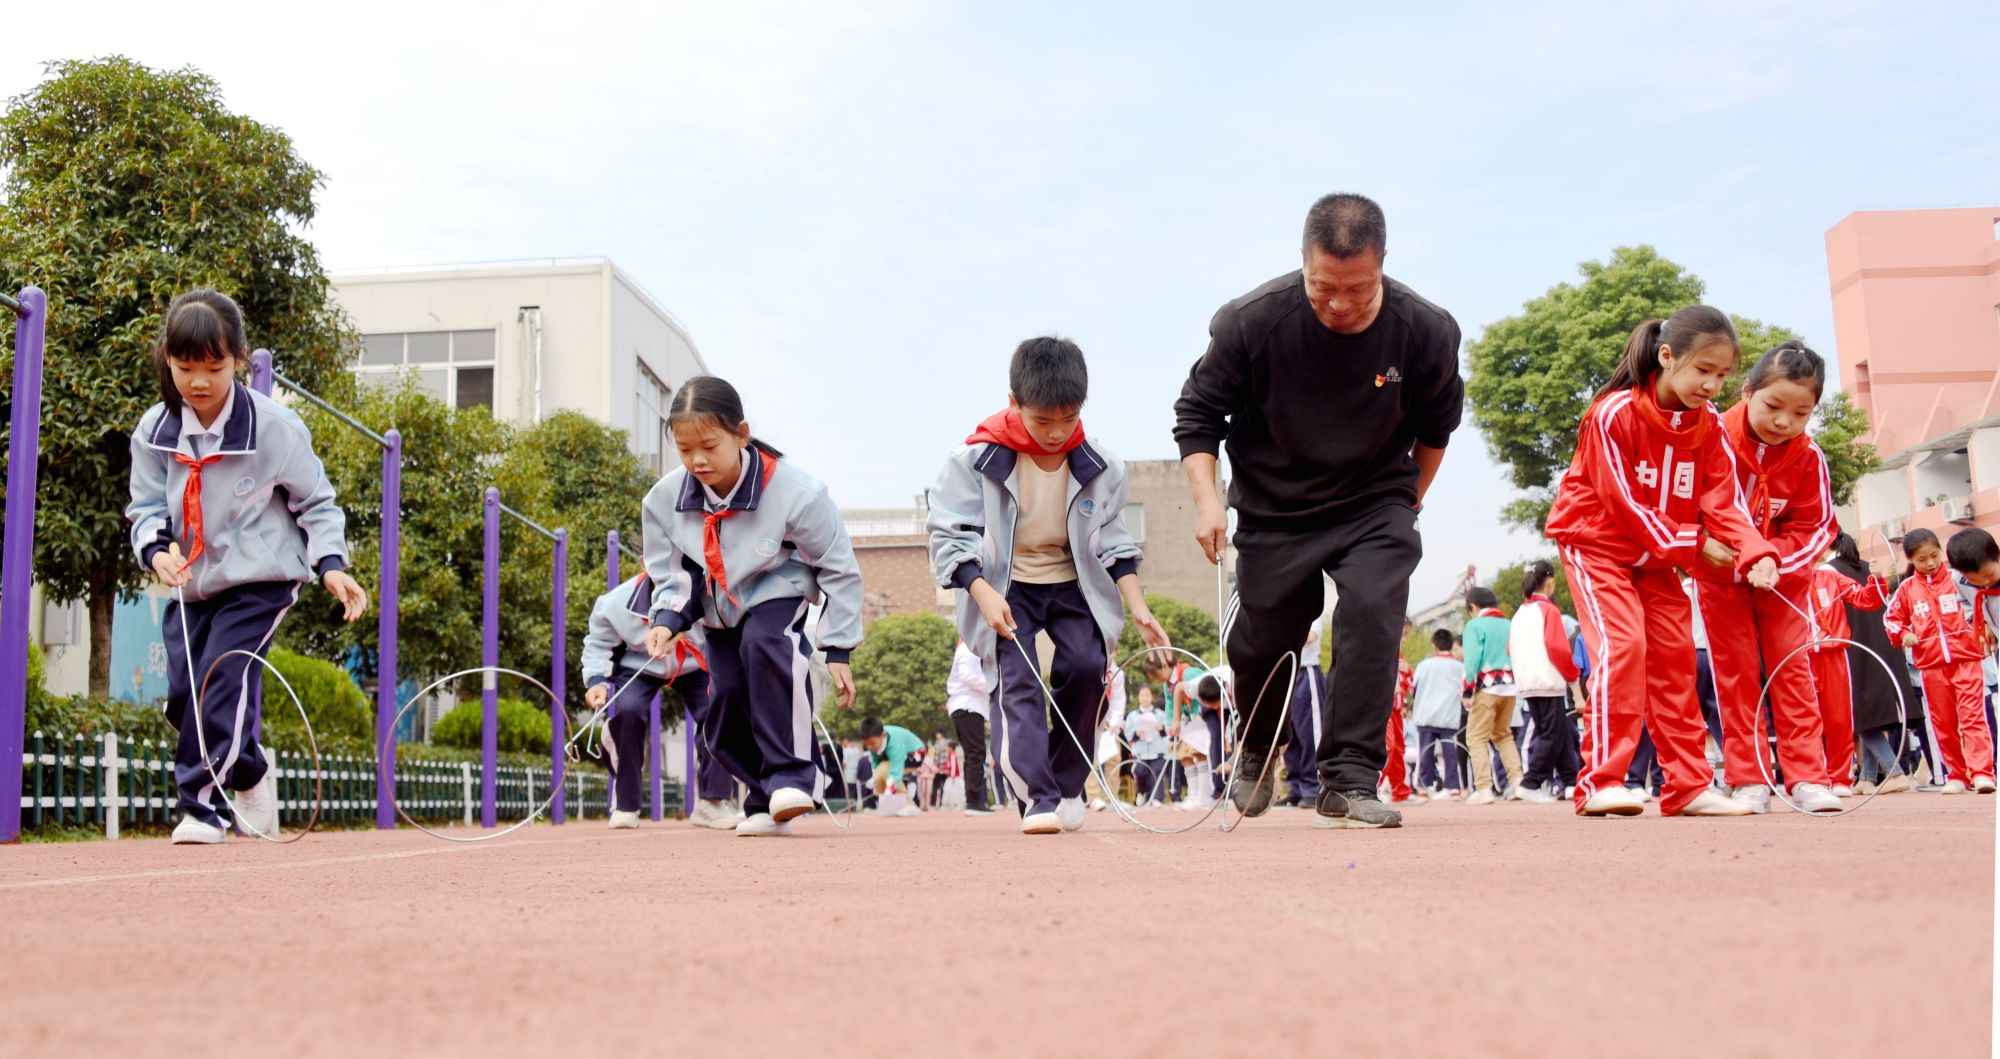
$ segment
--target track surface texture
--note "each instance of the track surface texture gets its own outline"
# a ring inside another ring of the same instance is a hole
[[[1014,817],[861,818],[850,833],[808,816],[791,839],[742,839],[669,821],[615,834],[593,819],[466,848],[407,831],[318,834],[282,849],[239,838],[213,849],[139,840],[0,848],[2,1055],[199,1055],[885,1055],[919,1049],[970,1056],[1612,1055],[1643,1056],[1988,1055],[1992,1037],[1995,799],[1907,793],[1834,821],[1783,813],[1747,819],[1575,819],[1564,806],[1415,806],[1399,832],[1313,831],[1310,811],[1276,811],[1227,835],[1208,826],[1178,838],[1145,835],[1100,812],[1078,834],[1020,836]],[[1147,817],[1171,826],[1189,817],[1162,810]]]

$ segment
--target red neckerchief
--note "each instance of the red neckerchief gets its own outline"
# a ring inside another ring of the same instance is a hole
[[[733,604],[741,608],[742,604],[730,593],[719,533],[719,522],[738,513],[739,509],[726,505],[721,511],[704,512],[704,560],[711,583]],[[769,454],[759,452],[763,461],[762,484],[767,487],[776,469],[777,458]],[[748,460],[747,450],[742,458]]]
[[[1003,409],[982,421],[971,435],[966,438],[966,444],[997,443],[1020,453],[1032,455],[1049,455],[1069,452],[1082,445],[1085,439],[1085,429],[1080,419],[1071,437],[1055,453],[1051,453],[1029,434],[1019,414],[1011,409]]]
[[[1475,616],[1476,618],[1493,617],[1506,618],[1505,614],[1496,607],[1489,607],[1481,610]]]
[[[674,640],[675,662],[675,675],[666,681],[667,686],[671,687],[675,679],[684,672],[687,659],[692,657],[700,669],[707,670],[705,658],[700,650],[688,643],[684,636]]]
[[[220,453],[197,459],[175,451],[173,458],[190,469],[183,496],[184,541],[189,549],[181,571],[188,570],[205,549],[203,516],[201,494],[203,468],[221,459]]]
[[[1751,512],[1759,521],[1759,533],[1768,538],[1771,534],[1774,517],[1771,508],[1770,482],[1773,477],[1797,463],[1809,453],[1810,447],[1801,435],[1778,445],[1763,444],[1752,435],[1748,421],[1748,402],[1740,401],[1723,414],[1724,435],[1738,459],[1754,471],[1755,482],[1751,495],[1746,498]],[[1761,444],[1765,457],[1759,461],[1758,449]]]
[[[1706,402],[1681,414],[1692,415],[1693,423],[1685,427],[1672,426],[1670,415],[1659,404],[1652,381],[1647,382],[1633,388],[1632,407],[1655,429],[1667,435],[1672,444],[1679,448],[1697,448],[1706,443],[1713,426],[1713,418],[1709,413],[1712,407]]]

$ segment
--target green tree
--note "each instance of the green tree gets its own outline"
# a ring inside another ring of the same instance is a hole
[[[1552,503],[1556,481],[1573,456],[1578,425],[1599,387],[1612,375],[1631,330],[1646,319],[1664,316],[1701,300],[1706,284],[1698,277],[1644,245],[1615,248],[1608,262],[1587,261],[1580,265],[1581,284],[1562,283],[1524,305],[1522,313],[1496,321],[1469,345],[1467,393],[1473,416],[1495,460],[1508,468],[1512,484],[1526,493],[1503,508],[1503,518],[1513,525],[1540,532]],[[1785,327],[1732,315],[1744,355],[1716,404],[1725,409],[1740,397],[1740,380],[1763,350],[1799,336]],[[1848,477],[1835,479],[1836,492],[1848,492],[1867,460],[1855,447],[1855,434],[1826,434],[1823,428],[1817,435],[1831,466]]]
[[[927,739],[936,728],[950,728],[944,706],[946,699],[945,687],[958,637],[950,621],[935,614],[919,612],[886,616],[869,624],[864,642],[852,653],[851,666],[857,689],[856,703],[850,710],[825,710],[822,718],[836,737],[856,735],[863,716],[875,716],[887,724],[899,724]]]
[[[145,574],[130,555],[125,519],[129,432],[158,394],[148,355],[168,303],[181,291],[211,285],[242,305],[251,345],[287,350],[288,373],[310,386],[338,372],[356,340],[333,301],[314,247],[298,234],[312,221],[322,176],[299,156],[286,134],[226,109],[217,83],[197,70],[155,71],[123,57],[51,63],[38,87],[7,102],[0,129],[0,289],[38,284],[50,297],[39,474],[35,574],[55,600],[88,599],[91,627],[90,694],[108,694],[113,605],[142,585]],[[0,379],[11,380],[11,352],[0,364]]]
[[[1148,606],[1166,631],[1172,644],[1212,662],[1218,657],[1218,627],[1214,617],[1202,609],[1159,594],[1147,593],[1145,597]],[[1114,664],[1131,659],[1145,648],[1135,625],[1128,620],[1120,635]],[[1126,670],[1127,694],[1132,695],[1145,680],[1144,664],[1136,663]],[[1169,661],[1187,661],[1185,656],[1175,653]]]

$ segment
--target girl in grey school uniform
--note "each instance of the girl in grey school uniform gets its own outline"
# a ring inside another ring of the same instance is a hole
[[[703,736],[716,760],[748,787],[739,836],[789,835],[791,819],[809,813],[823,794],[825,778],[814,764],[813,696],[809,665],[816,640],[843,708],[855,698],[847,658],[862,637],[860,572],[837,506],[823,485],[751,435],[737,390],[719,377],[692,378],[674,395],[667,419],[682,463],[649,491],[643,509],[644,560],[655,587],[645,647],[654,658],[667,658],[680,635],[697,623],[703,626],[715,724],[704,726]],[[824,601],[818,626],[810,640],[805,629],[808,606]]]
[[[130,504],[131,543],[140,564],[181,595],[165,609],[163,622],[169,686],[165,717],[178,731],[174,773],[183,817],[172,835],[176,844],[218,844],[224,837],[230,805],[216,788],[217,777],[234,793],[237,822],[258,833],[277,833],[277,802],[267,760],[257,740],[258,723],[251,685],[261,667],[245,656],[222,657],[237,649],[262,656],[304,584],[317,580],[340,601],[350,622],[366,609],[366,593],[346,572],[345,520],[304,423],[293,412],[235,380],[249,353],[240,310],[228,296],[203,288],[174,299],[152,355],[162,400],[144,412],[131,438]]]

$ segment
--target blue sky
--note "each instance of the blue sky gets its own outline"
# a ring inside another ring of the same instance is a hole
[[[1024,337],[1053,330],[1079,340],[1092,364],[1091,430],[1125,458],[1171,457],[1171,403],[1220,303],[1296,266],[1300,219],[1313,197],[1337,189],[1374,195],[1390,217],[1389,272],[1454,313],[1469,337],[1617,245],[1647,242],[1704,277],[1715,305],[1792,326],[1834,356],[1823,233],[1851,210],[1991,204],[2000,200],[2000,4],[1427,5],[1423,15],[1373,5],[919,4],[487,5],[475,18],[406,4],[313,9],[212,4],[185,18],[98,4],[0,36],[0,95],[29,90],[43,60],[123,53],[155,66],[198,65],[222,82],[230,106],[288,131],[329,180],[312,234],[332,268],[594,254],[613,257],[688,323],[711,366],[743,387],[754,424],[853,507],[903,505],[930,480],[948,447],[1005,398],[1004,357]],[[1439,598],[1467,563],[1487,572],[1538,548],[1496,521],[1511,492],[1469,423],[1456,438],[1430,502],[1413,606]]]

